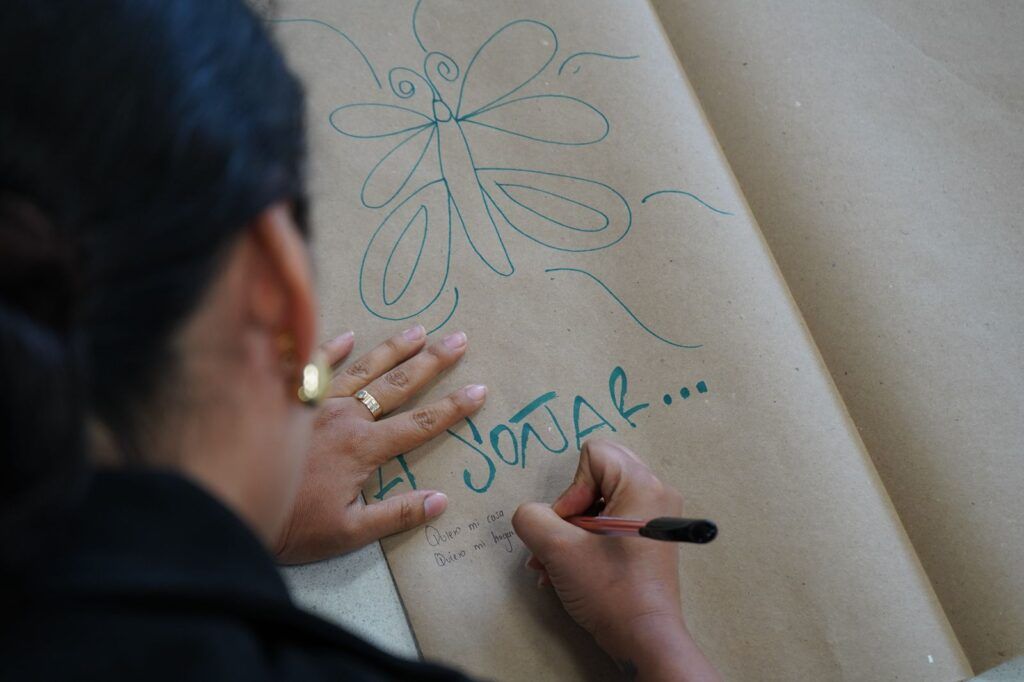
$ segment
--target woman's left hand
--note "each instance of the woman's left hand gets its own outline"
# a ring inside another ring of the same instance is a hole
[[[415,527],[441,514],[448,504],[445,494],[431,490],[417,490],[394,495],[379,503],[365,504],[360,493],[365,482],[382,464],[423,444],[480,408],[487,394],[484,385],[469,385],[437,401],[410,411],[389,415],[465,354],[467,343],[465,334],[457,331],[428,346],[422,325],[393,336],[338,372],[316,418],[306,473],[276,552],[279,562],[298,563],[318,560],[359,548],[382,537]],[[322,345],[332,368],[347,358],[355,343],[350,332]],[[354,395],[363,388],[381,404],[382,412],[378,421]]]

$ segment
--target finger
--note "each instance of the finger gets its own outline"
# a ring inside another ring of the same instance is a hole
[[[587,532],[570,524],[556,514],[550,506],[540,503],[532,502],[520,505],[513,516],[512,523],[516,533],[541,564],[547,564],[557,555],[563,553],[579,540],[587,536]]]
[[[377,346],[348,366],[333,379],[331,392],[333,396],[351,396],[366,385],[421,349],[425,341],[425,330],[421,325],[417,325],[399,334],[393,336]]]
[[[432,344],[406,361],[368,384],[364,389],[377,400],[384,414],[391,412],[405,402],[432,380],[442,371],[456,362],[465,352],[467,341],[464,332],[455,332],[436,343]]]
[[[372,465],[377,466],[399,453],[409,452],[444,432],[462,419],[478,410],[484,403],[487,393],[486,386],[475,384],[467,386],[452,393],[440,400],[422,407],[390,417],[372,425],[371,431],[374,435],[375,441],[385,446],[376,456],[381,460]]]
[[[348,356],[354,346],[354,332],[349,331],[332,338],[321,345],[321,350],[324,354],[327,365],[333,368]]]
[[[537,587],[541,588],[552,585],[551,579],[545,567],[535,556],[531,555],[525,565],[526,568],[537,572]]]
[[[653,474],[633,452],[615,442],[602,438],[586,440],[581,450],[579,464],[572,483],[552,505],[556,514],[562,517],[582,514],[602,497],[610,502],[620,496],[623,488],[633,484],[645,484],[654,479]]]
[[[358,525],[363,535],[360,544],[366,544],[386,536],[414,528],[442,514],[447,507],[448,499],[446,495],[437,491],[424,490],[404,493],[388,498],[383,501],[365,506],[360,513],[362,518]]]

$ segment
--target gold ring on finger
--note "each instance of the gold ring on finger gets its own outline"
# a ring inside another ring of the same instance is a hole
[[[368,409],[375,420],[381,415],[382,409],[380,404],[370,393],[365,390],[360,390],[355,394],[355,398],[358,400]]]

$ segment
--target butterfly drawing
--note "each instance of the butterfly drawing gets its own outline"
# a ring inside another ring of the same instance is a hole
[[[514,231],[546,248],[577,253],[608,248],[625,237],[633,220],[629,204],[615,189],[597,180],[540,170],[482,165],[474,152],[473,137],[483,129],[522,143],[568,147],[595,144],[609,135],[609,120],[592,104],[565,94],[517,94],[548,67],[559,47],[554,29],[538,21],[522,19],[505,24],[484,41],[470,59],[462,77],[456,61],[441,52],[426,52],[421,71],[395,66],[388,75],[390,90],[402,103],[365,102],[341,105],[329,114],[334,130],[350,138],[369,139],[395,138],[396,142],[370,170],[359,193],[363,207],[388,211],[371,236],[361,261],[359,283],[361,301],[370,313],[387,320],[414,318],[435,304],[450,281],[453,240],[463,237],[481,262],[498,276],[509,277],[516,271],[506,240]]]

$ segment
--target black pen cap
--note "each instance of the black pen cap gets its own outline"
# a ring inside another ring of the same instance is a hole
[[[717,526],[709,520],[666,517],[660,517],[652,520],[638,531],[641,536],[660,540],[704,544],[714,540],[718,532]]]

